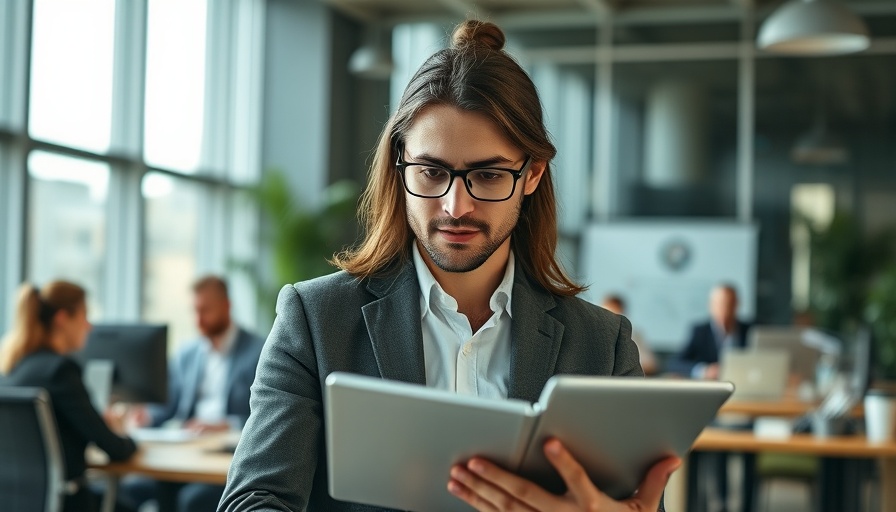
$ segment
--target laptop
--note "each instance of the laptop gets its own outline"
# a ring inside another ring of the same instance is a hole
[[[764,350],[775,349],[787,351],[790,356],[790,373],[797,375],[800,381],[815,382],[816,376],[815,372],[821,353],[818,347],[813,346],[806,342],[806,338],[813,330],[801,327],[781,326],[765,326],[759,325],[751,328],[748,334],[750,347],[756,350]]]
[[[790,371],[790,353],[786,350],[778,349],[748,350],[727,349],[723,354],[720,366],[720,380],[734,383],[735,389],[731,399],[736,400],[776,401],[782,399],[786,390]]]

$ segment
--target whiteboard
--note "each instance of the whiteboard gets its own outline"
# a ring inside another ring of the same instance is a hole
[[[708,320],[708,297],[712,287],[721,282],[732,284],[739,293],[739,318],[746,320],[754,318],[758,227],[752,224],[732,222],[687,220],[683,221],[630,221],[592,224],[586,228],[581,247],[580,278],[589,288],[581,297],[599,305],[606,295],[612,293],[620,295],[626,301],[626,315],[648,343],[655,349],[677,351],[686,343],[693,324]]]

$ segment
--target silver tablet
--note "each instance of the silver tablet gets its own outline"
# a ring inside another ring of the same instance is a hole
[[[683,456],[733,390],[731,383],[640,378],[556,376],[549,380],[538,402],[482,399],[421,386],[344,373],[332,373],[326,380],[325,413],[329,492],[335,499],[408,510],[431,511],[471,510],[468,506],[446,490],[451,465],[479,455],[526,477],[555,492],[563,491],[562,481],[544,457],[541,447],[548,437],[558,437],[586,469],[598,488],[617,499],[632,495],[652,464],[671,454]]]

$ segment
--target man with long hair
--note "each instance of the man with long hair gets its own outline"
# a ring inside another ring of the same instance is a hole
[[[252,411],[233,461],[221,510],[365,510],[361,505],[335,501],[327,493],[323,383],[331,371],[342,371],[420,384],[485,397],[537,400],[547,380],[554,374],[642,375],[629,321],[575,297],[583,289],[568,277],[554,256],[557,240],[556,209],[550,162],[556,151],[548,138],[537,93],[529,77],[503,49],[504,33],[493,24],[470,20],[456,28],[451,46],[428,59],[412,79],[378,143],[359,211],[365,235],[358,245],[334,257],[340,273],[284,287],[278,300],[276,321],[261,358],[251,400]],[[660,462],[649,472],[637,495],[623,502],[612,501],[585,478],[575,478],[582,468],[555,439],[545,444],[546,455],[567,481],[569,492],[558,497],[478,457],[452,468],[444,483],[451,492],[477,509],[574,510],[658,510],[665,481],[679,462],[675,457]]]

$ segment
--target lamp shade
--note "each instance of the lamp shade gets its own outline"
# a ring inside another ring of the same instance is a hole
[[[833,55],[857,52],[867,49],[870,44],[869,32],[865,23],[844,5],[832,0],[790,0],[770,15],[761,26],[757,40],[758,47],[768,52],[795,55]]]
[[[848,150],[843,144],[840,138],[832,133],[823,125],[815,125],[807,132],[798,138],[791,151],[791,158],[795,163],[807,165],[840,165],[848,163],[850,155]]]
[[[357,49],[351,56],[348,65],[349,70],[360,77],[377,80],[388,79],[394,69],[394,65],[391,56],[385,48],[371,44],[365,44]]]

